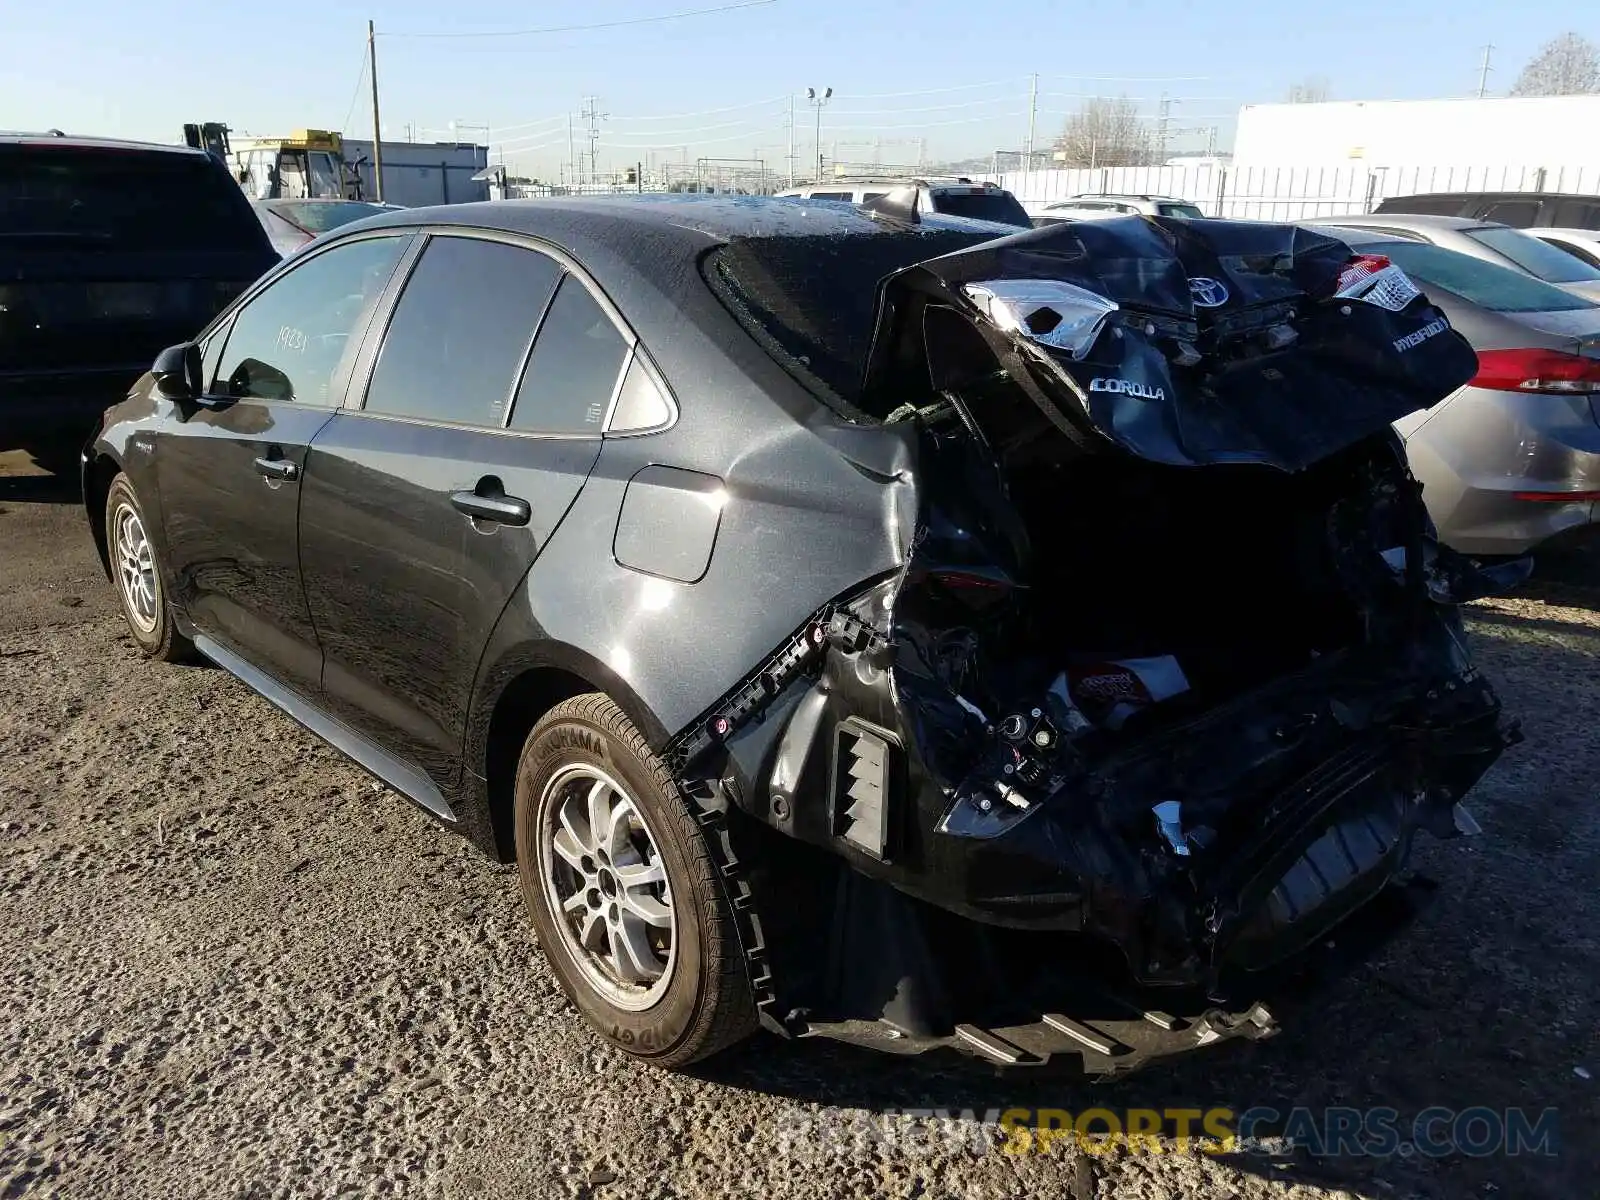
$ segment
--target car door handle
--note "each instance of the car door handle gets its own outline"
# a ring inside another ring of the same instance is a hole
[[[525,499],[492,493],[486,494],[481,484],[479,491],[459,491],[451,494],[451,503],[456,509],[474,520],[520,527],[528,525],[531,518],[531,507]]]
[[[298,478],[299,470],[294,462],[280,458],[259,457],[254,460],[254,464],[259,473],[270,480],[292,481]]]

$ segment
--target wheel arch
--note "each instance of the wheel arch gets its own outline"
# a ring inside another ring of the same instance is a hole
[[[107,499],[112,482],[123,469],[121,461],[110,453],[96,448],[91,450],[83,466],[82,489],[85,513],[103,572],[110,578],[111,572],[105,510]]]
[[[596,657],[576,647],[546,640],[523,642],[500,653],[480,672],[466,732],[463,822],[470,837],[502,862],[514,861],[513,799],[516,767],[528,732],[551,708],[574,696],[594,691],[607,695],[619,706],[653,748],[659,750],[670,736],[654,713],[620,675]]]

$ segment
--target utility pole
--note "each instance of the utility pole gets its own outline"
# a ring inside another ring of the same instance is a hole
[[[796,182],[795,123],[796,119],[794,95],[791,91],[789,98],[788,127],[788,151],[787,155],[788,177],[788,187],[793,188]]]
[[[576,155],[572,114],[569,110],[568,119],[569,149],[568,165],[573,185],[578,183],[577,159]]]
[[[1165,165],[1171,107],[1173,102],[1163,91],[1160,102],[1157,139],[1157,166]]]
[[[1490,65],[1492,52],[1495,47],[1491,44],[1483,47],[1483,56],[1481,65],[1479,87],[1477,93],[1478,98],[1484,98],[1487,93],[1487,77],[1492,69]]]
[[[1025,174],[1031,172],[1034,154],[1038,90],[1038,73],[1033,73],[1031,79],[1029,105],[1029,117],[1027,137],[1025,147],[1025,161],[1023,169]]]
[[[382,204],[384,197],[382,166],[381,131],[374,22],[369,19],[369,72],[371,84],[373,119],[373,145],[374,180],[375,200]]]
[[[813,87],[807,89],[808,100],[816,109],[815,133],[816,163],[815,182],[821,183],[823,174],[823,149],[820,135],[822,108],[831,99],[832,91],[831,87],[827,87],[820,96]]]
[[[597,154],[599,131],[599,121],[609,118],[609,114],[599,111],[599,97],[591,96],[586,98],[585,105],[582,115],[588,124],[587,134],[590,144],[590,183],[598,183]]]

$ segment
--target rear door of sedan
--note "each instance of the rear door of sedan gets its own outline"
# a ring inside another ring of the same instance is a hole
[[[483,232],[449,231],[421,239],[386,327],[374,327],[347,406],[320,431],[312,445],[300,511],[300,554],[307,599],[324,655],[323,696],[332,713],[445,787],[454,783],[471,686],[483,647],[510,596],[574,502],[599,453],[603,428],[633,354],[633,340],[618,314],[557,250]]]

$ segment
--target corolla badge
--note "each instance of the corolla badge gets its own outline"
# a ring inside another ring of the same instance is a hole
[[[1217,280],[1207,277],[1192,277],[1189,281],[1189,288],[1193,304],[1197,307],[1206,308],[1219,307],[1227,301],[1229,293],[1224,284]]]

